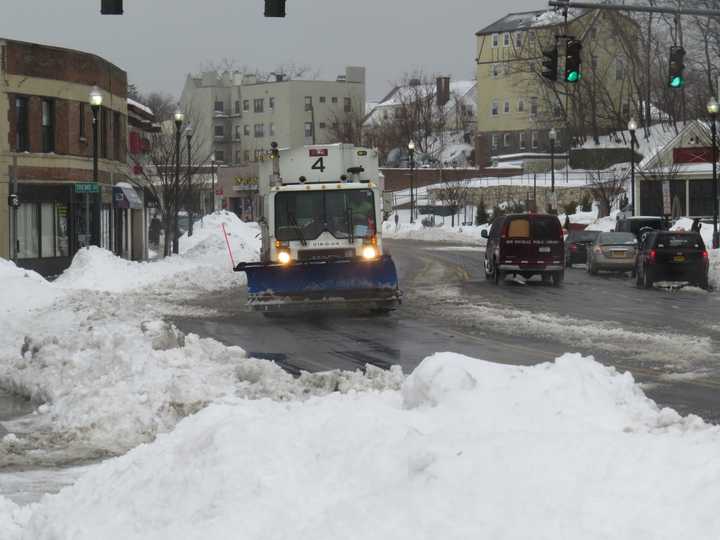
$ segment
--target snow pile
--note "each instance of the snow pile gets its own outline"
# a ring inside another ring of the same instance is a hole
[[[622,539],[717,538],[720,533],[720,461],[720,432],[695,417],[682,418],[673,410],[661,409],[644,396],[629,374],[620,374],[580,355],[566,355],[553,363],[530,367],[502,366],[444,352],[424,360],[399,391],[347,393],[287,402],[226,398],[183,420],[173,432],[89,471],[73,486],[30,507],[20,508],[0,499],[0,523],[6,540],[37,538],[109,539],[198,539],[245,538],[382,539],[389,538],[611,538]]]
[[[709,283],[712,288],[716,291],[720,290],[720,250],[709,250]]]
[[[0,258],[0,281],[2,285],[2,300],[0,304],[0,319],[12,320],[11,314],[16,317],[21,313],[27,313],[34,309],[48,306],[62,294],[55,290],[52,285],[41,276],[35,272],[17,267],[13,262]]]
[[[616,213],[609,216],[599,218],[587,226],[585,230],[592,230],[604,232],[609,232],[614,231],[617,222]]]
[[[701,223],[701,229],[700,233],[703,239],[705,246],[710,250],[712,246],[713,228],[712,224]],[[674,231],[691,231],[693,223],[693,220],[689,218],[679,218],[671,228]]]
[[[409,223],[409,217],[403,217],[396,228],[393,214],[383,225],[383,237],[391,239],[408,239],[435,242],[447,242],[477,245],[485,245],[486,241],[481,235],[483,230],[489,229],[489,225],[473,226],[458,226],[452,227],[450,218],[446,218],[446,223],[432,227],[426,227],[422,225],[421,221],[424,216],[420,216],[413,224]]]
[[[181,254],[152,262],[135,262],[122,259],[103,249],[95,247],[78,250],[71,265],[57,280],[58,286],[70,289],[85,289],[101,291],[119,292],[156,286],[172,289],[188,287],[204,290],[211,290],[244,284],[244,274],[234,272],[222,228],[224,224],[235,262],[258,260],[260,246],[258,225],[243,222],[234,214],[227,212],[219,212],[205,218],[202,226],[197,225],[193,237],[183,236],[180,240]]]

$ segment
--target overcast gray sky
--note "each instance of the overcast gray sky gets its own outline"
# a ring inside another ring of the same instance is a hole
[[[125,15],[121,17],[99,16],[100,0],[2,0],[3,15],[0,19],[0,36],[95,52],[126,70],[130,79],[143,91],[159,90],[179,95],[186,73],[197,70],[204,61],[226,57],[235,58],[242,64],[269,71],[278,65],[289,62],[311,65],[324,77],[333,78],[348,65],[365,65],[368,71],[368,98],[379,98],[389,90],[391,81],[416,68],[422,68],[425,72],[447,74],[457,79],[473,77],[474,32],[509,12],[546,8],[546,0],[415,0],[287,0],[288,16],[284,19],[264,19],[263,0],[125,0]]]

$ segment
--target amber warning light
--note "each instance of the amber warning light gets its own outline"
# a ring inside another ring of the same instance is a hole
[[[309,152],[309,156],[312,157],[327,157],[328,155],[328,149],[310,149]]]

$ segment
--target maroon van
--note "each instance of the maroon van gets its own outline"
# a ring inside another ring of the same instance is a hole
[[[485,272],[487,279],[492,279],[497,285],[507,274],[518,275],[528,278],[534,275],[541,275],[544,282],[552,282],[556,287],[562,283],[564,276],[564,259],[565,255],[563,229],[556,215],[542,214],[512,214],[499,217],[493,221],[489,232],[483,231],[482,236],[487,239],[485,258]]]

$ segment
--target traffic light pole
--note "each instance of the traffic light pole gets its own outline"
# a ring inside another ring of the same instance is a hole
[[[643,6],[634,6],[592,3],[586,2],[577,2],[558,0],[551,0],[547,3],[551,6],[565,9],[572,8],[578,8],[632,12],[659,13],[679,15],[689,15],[715,17],[720,16],[720,10],[697,9],[687,8],[670,8]]]

